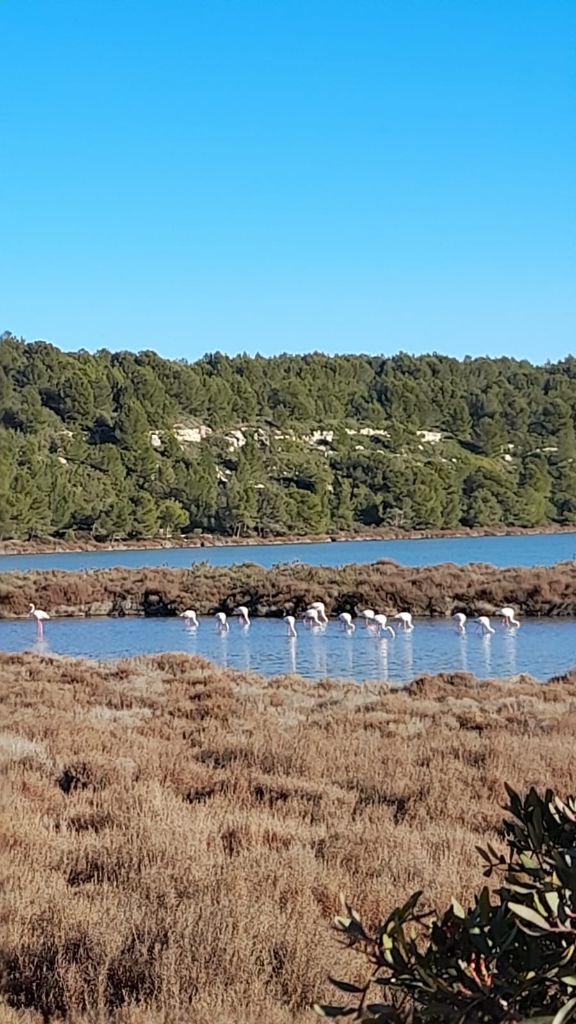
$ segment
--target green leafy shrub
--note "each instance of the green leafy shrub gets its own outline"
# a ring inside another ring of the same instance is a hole
[[[405,904],[394,909],[374,931],[365,928],[359,915],[347,905],[345,915],[335,920],[341,940],[364,956],[370,973],[364,985],[330,979],[337,989],[348,996],[347,1005],[318,1005],[314,1008],[325,1018],[351,1018],[369,1024],[434,1024],[445,1021],[476,1024],[532,1020],[542,1024],[562,1024],[576,1016],[576,797],[563,802],[548,789],[542,797],[532,788],[524,799],[507,786],[509,801],[503,830],[508,850],[508,857],[491,847],[477,850],[486,863],[485,876],[499,878],[502,884],[491,893],[486,885],[466,911],[455,899],[441,917],[421,908],[422,892],[415,892]]]

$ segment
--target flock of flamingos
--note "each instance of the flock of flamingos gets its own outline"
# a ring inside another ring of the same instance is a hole
[[[371,609],[364,609],[358,616],[364,627],[379,636],[389,635],[394,638],[395,632],[386,615],[376,613]],[[324,602],[318,601],[313,603],[307,608],[302,617],[303,624],[307,629],[323,630],[329,621]],[[30,604],[29,615],[36,620],[38,636],[42,636],[44,622],[50,619],[50,614]],[[497,613],[502,617],[504,628],[518,628],[520,624],[512,607],[504,607]],[[400,629],[406,632],[411,632],[414,628],[412,613],[404,611],[391,616],[393,620],[398,620]],[[199,621],[196,611],[192,609],[187,609],[180,614],[187,628],[198,629]],[[484,635],[496,633],[488,616],[480,616],[472,620]],[[350,613],[342,612],[337,618],[345,632],[352,633],[356,628]],[[251,622],[248,607],[240,606],[235,610],[242,628],[249,628]],[[214,617],[219,631],[226,632],[230,629],[227,614],[219,610]],[[452,616],[458,631],[463,634],[466,630],[467,616],[461,611]],[[290,614],[284,617],[289,637],[297,637],[296,618]]]
[[[389,624],[387,615],[375,613],[372,609],[364,609],[358,616],[364,627],[379,636],[389,635],[394,638],[395,634],[394,628]],[[317,601],[310,605],[303,614],[302,621],[305,628],[323,630],[329,621],[323,601]],[[503,607],[498,614],[502,617],[505,628],[518,628],[520,624],[512,607]],[[392,616],[392,620],[398,620],[400,628],[406,632],[414,630],[413,616],[410,612],[404,611]],[[347,633],[355,632],[355,624],[350,613],[344,611],[337,617],[342,629]],[[481,616],[472,620],[483,634],[495,634],[488,616]],[[197,614],[194,609],[188,609],[180,614],[189,628],[196,629],[199,625]],[[241,626],[247,629],[250,625],[249,609],[245,606],[239,606],[236,611]],[[217,627],[222,632],[229,631],[228,615],[220,611],[215,616]],[[461,611],[453,616],[458,632],[462,633],[466,631],[467,616]],[[284,618],[289,636],[297,637],[296,616],[288,615]]]

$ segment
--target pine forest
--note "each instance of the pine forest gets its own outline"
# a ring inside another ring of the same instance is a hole
[[[466,358],[461,361],[439,355],[331,356],[228,357],[216,352],[195,362],[165,360],[151,352],[64,352],[45,342],[27,343],[7,333],[0,337],[0,536],[5,539],[90,537],[102,541],[209,533],[227,536],[291,536],[385,527],[420,529],[523,527],[576,523],[576,358],[539,366],[507,358]]]

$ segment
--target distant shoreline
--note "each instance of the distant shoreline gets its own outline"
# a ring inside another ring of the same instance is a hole
[[[328,534],[238,538],[205,534],[192,537],[160,538],[99,542],[91,538],[80,538],[73,540],[38,540],[24,541],[10,540],[0,541],[0,556],[141,550],[196,549],[219,547],[284,546],[303,544],[317,544],[337,542],[353,542],[455,539],[568,534],[576,534],[576,526],[549,525],[544,527],[530,528],[504,527],[496,529],[470,528],[463,527],[450,530],[404,530],[392,528],[377,528],[356,533],[335,531]]]

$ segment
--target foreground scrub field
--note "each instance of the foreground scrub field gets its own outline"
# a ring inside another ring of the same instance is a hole
[[[552,785],[560,794],[576,790],[576,677],[566,677],[544,687],[527,678],[481,684],[466,675],[416,680],[406,692],[389,692],[383,687],[306,683],[292,676],[268,684],[256,675],[221,670],[198,658],[168,655],[126,661],[115,666],[48,657],[0,654],[1,880],[2,885],[0,1019],[8,1024],[63,1020],[77,1024],[262,1024],[290,1024],[312,1019],[309,1003],[332,994],[325,977],[353,975],[354,958],[338,947],[329,927],[342,891],[372,922],[416,888],[424,888],[433,904],[445,904],[453,892],[464,901],[483,880],[475,845],[491,841],[497,846],[504,779],[516,787]]]

